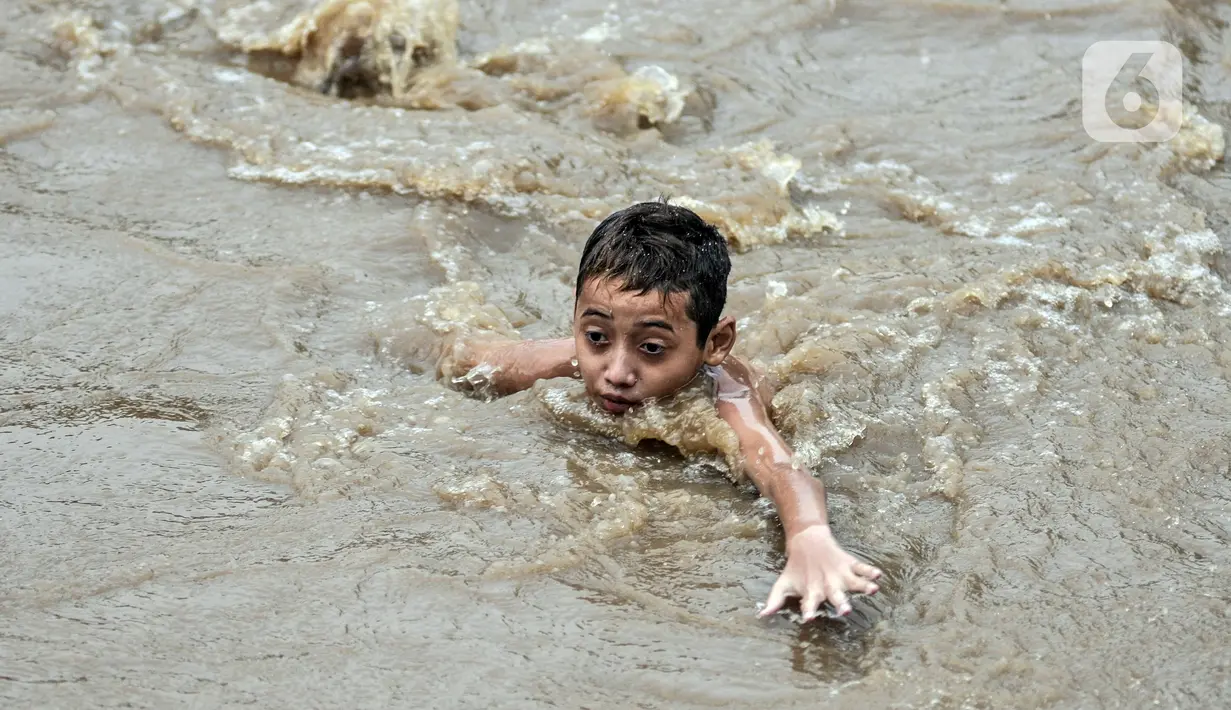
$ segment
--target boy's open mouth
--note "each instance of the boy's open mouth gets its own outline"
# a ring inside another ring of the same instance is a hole
[[[609,412],[618,414],[624,412],[637,403],[637,402],[619,397],[614,395],[599,395],[599,403]]]

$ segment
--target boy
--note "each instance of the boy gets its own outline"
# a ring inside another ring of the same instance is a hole
[[[792,463],[792,452],[771,423],[766,406],[772,395],[755,369],[730,355],[736,339],[735,321],[723,315],[730,262],[724,237],[692,211],[664,202],[640,203],[610,215],[595,229],[584,247],[576,283],[572,338],[540,341],[494,341],[464,344],[459,353],[461,372],[484,364],[490,387],[501,395],[529,388],[536,380],[581,375],[591,403],[617,416],[652,399],[660,399],[681,390],[699,376],[713,377],[717,414],[735,431],[748,477],[775,505],[786,536],[787,564],[769,595],[762,617],[778,612],[788,597],[800,597],[804,621],[814,619],[823,600],[828,600],[840,616],[850,612],[848,592],[876,594],[879,570],[856,559],[837,544],[828,525],[824,486],[807,471]]]

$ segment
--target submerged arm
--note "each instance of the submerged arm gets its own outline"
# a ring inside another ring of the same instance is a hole
[[[442,375],[461,376],[480,366],[487,366],[491,372],[484,374],[494,392],[501,395],[509,394],[529,388],[538,380],[570,376],[574,371],[575,343],[572,338],[563,339],[522,341],[505,339],[459,343],[454,349],[451,360],[438,366]]]
[[[808,471],[794,463],[791,450],[770,421],[762,388],[757,385],[751,368],[730,357],[717,374],[719,415],[736,431],[748,475],[760,492],[772,500],[783,526],[786,539],[787,565],[771,592],[762,616],[776,613],[790,596],[801,596],[805,621],[813,618],[823,600],[828,599],[840,615],[850,612],[847,591],[874,594],[878,588],[872,581],[880,575],[880,570],[859,561],[839,546],[830,531],[824,485]]]

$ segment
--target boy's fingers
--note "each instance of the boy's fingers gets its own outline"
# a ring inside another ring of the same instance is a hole
[[[879,591],[879,586],[868,579],[851,574],[847,576],[847,588],[854,592],[872,595]]]
[[[878,578],[883,573],[879,569],[865,563],[859,562],[852,567],[855,573],[863,577],[873,580]]]
[[[778,612],[784,605],[787,597],[787,593],[790,588],[790,584],[784,575],[778,579],[771,590],[765,608],[757,615],[761,618],[769,616]]]
[[[838,585],[832,585],[827,589],[827,597],[839,616],[845,615],[851,611],[851,607],[846,594],[842,588]]]
[[[822,600],[822,596],[820,592],[814,588],[810,588],[803,600],[801,607],[802,618],[805,622],[810,621],[816,616],[819,607]]]

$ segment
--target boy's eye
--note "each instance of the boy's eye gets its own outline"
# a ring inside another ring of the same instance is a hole
[[[656,343],[643,343],[642,348],[647,354],[654,355],[660,355],[665,352],[665,348],[663,345]]]
[[[588,341],[593,344],[600,344],[605,341],[605,337],[600,331],[587,331],[585,335]]]

